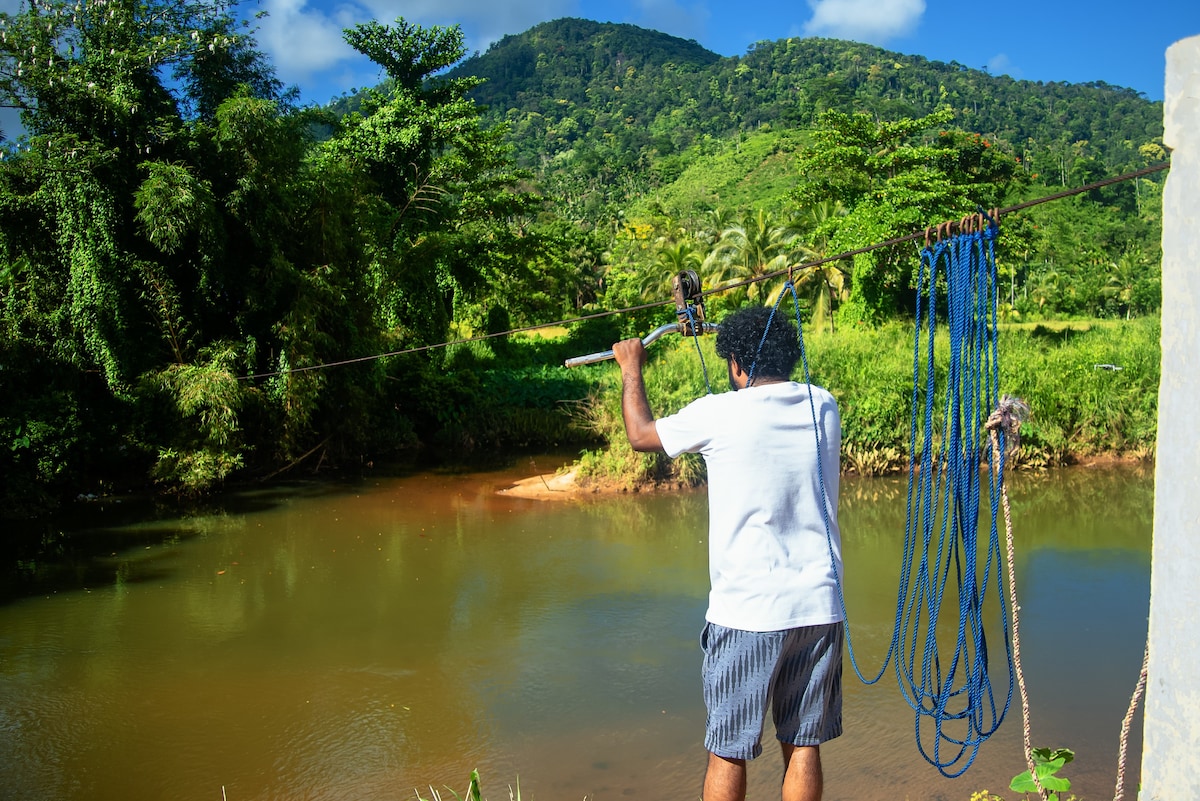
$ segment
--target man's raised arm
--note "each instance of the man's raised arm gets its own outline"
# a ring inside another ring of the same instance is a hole
[[[632,448],[640,452],[664,451],[655,425],[654,418],[649,406],[643,378],[643,370],[646,359],[646,352],[640,339],[634,338],[615,343],[612,348],[616,360],[621,370],[622,382],[622,413],[628,439]]]

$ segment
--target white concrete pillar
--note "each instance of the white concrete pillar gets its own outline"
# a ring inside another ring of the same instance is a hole
[[[1164,188],[1163,232],[1161,378],[1159,397],[1149,632],[1150,650],[1141,775],[1142,801],[1200,799],[1200,35],[1177,42],[1168,49],[1164,108],[1165,144],[1172,149],[1170,172]]]

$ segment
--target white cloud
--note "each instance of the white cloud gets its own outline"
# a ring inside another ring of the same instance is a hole
[[[373,85],[382,79],[379,69],[344,42],[342,29],[373,19],[388,25],[398,17],[423,26],[460,24],[464,35],[467,51],[482,50],[505,35],[519,33],[542,21],[578,14],[578,0],[527,0],[482,2],[478,0],[260,0],[268,16],[258,21],[257,43],[269,57],[284,85],[301,85],[305,100],[321,102],[351,87]],[[671,3],[675,0],[649,0]]]
[[[925,0],[808,0],[814,14],[805,27],[806,34],[846,39],[882,45],[889,40],[912,32],[924,13],[926,7]]]
[[[357,53],[343,40],[342,29],[370,17],[365,10],[348,5],[335,6],[326,10],[308,5],[306,0],[264,0],[263,8],[269,15],[259,21],[258,43],[269,56],[284,84],[302,83],[315,74],[357,57]]]
[[[1020,69],[1013,66],[1011,61],[1006,53],[999,53],[989,59],[986,65],[987,71],[993,75],[1007,75],[1015,79],[1020,79],[1022,74]]]

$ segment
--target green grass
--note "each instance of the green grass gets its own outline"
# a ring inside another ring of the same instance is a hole
[[[628,219],[636,219],[647,214],[653,205],[660,205],[685,218],[698,216],[704,210],[713,208],[777,210],[783,206],[789,192],[795,188],[796,176],[793,165],[795,151],[805,144],[807,136],[792,130],[768,130],[754,131],[737,140],[723,143],[719,152],[696,157],[675,181],[652,194],[646,199],[633,205],[626,215]]]
[[[1001,393],[1018,396],[1028,403],[1033,414],[1023,427],[1018,464],[1031,468],[1068,464],[1101,454],[1144,458],[1154,455],[1159,374],[1159,321],[1144,319],[1125,322],[1081,323],[1006,327],[1000,332]],[[806,348],[813,382],[829,389],[838,400],[843,424],[842,469],[869,475],[904,469],[908,459],[913,380],[913,329],[911,324],[893,323],[874,330],[847,330],[806,337]],[[658,482],[698,483],[703,480],[703,463],[695,458],[672,461],[661,455],[633,453],[626,442],[620,414],[620,385],[615,367],[593,367],[604,372],[587,408],[588,424],[608,446],[585,453],[579,461],[581,479],[631,488]],[[705,392],[700,362],[693,341],[669,336],[652,347],[646,377],[648,398],[657,417],[669,414]],[[724,364],[714,356],[711,337],[700,341],[715,392],[727,388]],[[941,389],[949,360],[948,342],[940,336],[935,344],[936,376]],[[934,398],[939,413],[943,405],[941,396]]]
[[[1032,331],[1039,329],[1055,332],[1070,330],[1083,332],[1096,328],[1119,328],[1130,322],[1118,319],[1110,318],[1109,319],[1063,320],[1031,321],[1001,323],[999,327],[1003,331]]]

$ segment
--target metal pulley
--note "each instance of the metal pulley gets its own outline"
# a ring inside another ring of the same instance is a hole
[[[695,270],[685,270],[672,277],[672,293],[681,334],[688,336],[696,335],[695,325],[701,326],[699,333],[703,333],[704,313],[703,297],[700,278]]]
[[[718,331],[720,326],[705,321],[701,282],[698,273],[693,270],[687,270],[678,273],[672,277],[672,297],[674,301],[676,314],[676,322],[664,324],[642,338],[643,346],[647,346],[666,334],[676,332],[688,336],[697,336]],[[612,350],[608,350],[565,360],[565,366],[569,368],[611,359],[615,356]]]

